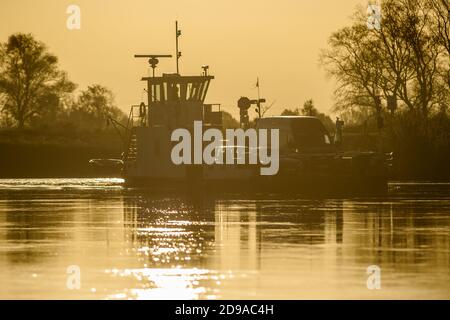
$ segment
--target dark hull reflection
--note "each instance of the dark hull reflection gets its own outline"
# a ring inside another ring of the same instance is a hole
[[[131,189],[141,189],[151,190],[157,193],[169,193],[208,194],[217,196],[227,194],[276,194],[294,196],[294,195],[306,197],[344,197],[367,196],[385,196],[388,192],[388,185],[387,180],[382,180],[368,179],[363,176],[355,178],[340,178],[331,176],[313,176],[309,177],[291,175],[282,179],[274,179],[270,177],[246,181],[236,180],[227,181],[223,180],[208,182],[194,180],[170,181],[165,180],[127,179],[125,185]]]

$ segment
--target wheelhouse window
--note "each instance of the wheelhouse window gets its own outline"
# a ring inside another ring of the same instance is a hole
[[[202,102],[205,100],[210,81],[214,77],[179,77],[167,76],[169,77],[153,78],[143,78],[148,81],[148,85],[149,97],[151,102],[161,102],[192,101]]]
[[[296,147],[310,148],[313,147],[322,147],[331,145],[331,140],[329,135],[327,131],[323,125],[318,119],[312,118],[300,118],[292,121],[292,130]]]

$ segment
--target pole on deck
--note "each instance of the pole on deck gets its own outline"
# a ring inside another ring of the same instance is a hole
[[[176,55],[176,70],[178,75],[179,73],[179,59],[181,56],[181,52],[179,52],[179,48],[178,39],[181,35],[181,30],[178,29],[178,21],[176,21]]]

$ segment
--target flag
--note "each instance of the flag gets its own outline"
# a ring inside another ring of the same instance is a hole
[[[259,88],[259,78],[258,76],[257,81],[255,87],[255,88]]]

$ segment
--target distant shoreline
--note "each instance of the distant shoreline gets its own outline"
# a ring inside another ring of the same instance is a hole
[[[95,173],[89,165],[89,160],[96,158],[120,158],[122,150],[122,143],[117,135],[112,132],[99,132],[95,133],[75,132],[68,134],[38,130],[28,130],[20,131],[2,130],[0,134],[0,178],[71,178],[96,177]]]
[[[0,144],[0,152],[2,155],[0,158],[0,178],[68,178],[95,177],[96,174],[89,165],[89,160],[95,158],[118,158],[120,155],[120,150],[96,146],[55,146],[53,145],[39,146],[10,145]]]

